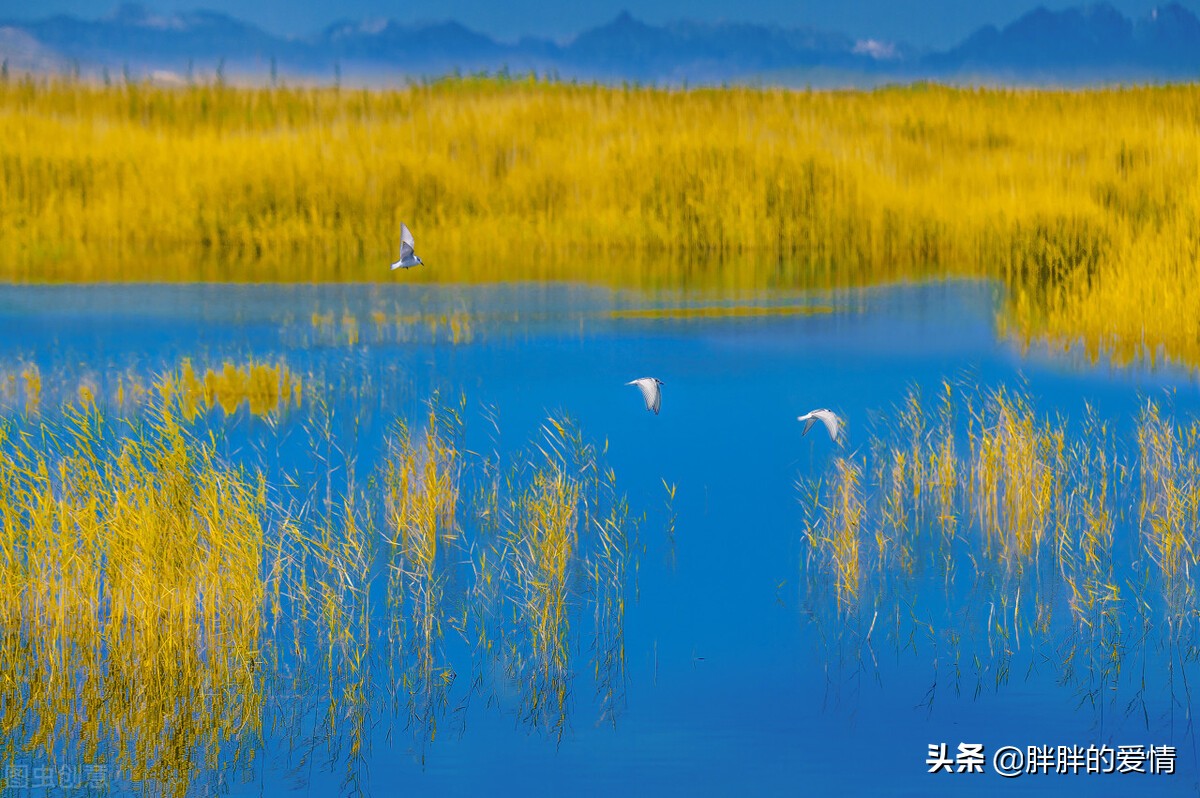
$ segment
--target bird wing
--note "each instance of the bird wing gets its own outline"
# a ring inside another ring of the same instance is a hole
[[[813,415],[821,420],[827,428],[832,440],[836,440],[838,435],[839,427],[839,419],[835,414],[827,410],[814,411]],[[812,420],[808,421],[811,425]]]
[[[409,243],[402,241],[400,247],[400,262],[403,262],[413,256],[414,252],[413,248]]]
[[[630,382],[626,385],[636,385],[641,392],[647,409],[658,415],[661,404],[661,392],[656,382],[650,378],[641,378]]]
[[[401,225],[401,247],[402,251],[405,244],[407,244],[410,252],[415,248],[415,241],[409,228],[403,222]]]
[[[808,414],[805,418],[806,420],[802,435],[806,435],[817,419],[811,415],[813,414]]]

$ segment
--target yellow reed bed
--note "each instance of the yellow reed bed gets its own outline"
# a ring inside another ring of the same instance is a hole
[[[1138,438],[1141,491],[1139,513],[1146,549],[1146,558],[1161,570],[1169,608],[1174,616],[1183,617],[1196,611],[1197,588],[1193,574],[1200,565],[1200,540],[1196,537],[1200,526],[1200,421],[1193,418],[1189,424],[1178,423],[1163,414],[1155,403],[1148,403],[1139,420]]]
[[[436,409],[431,409],[426,430],[420,441],[416,443],[406,425],[399,424],[392,454],[387,463],[386,488],[388,525],[394,537],[390,539],[395,554],[404,558],[408,568],[428,578],[436,558],[439,536],[455,536],[460,463],[460,454],[446,435]]]
[[[997,580],[999,607],[1009,588],[1016,590],[1015,613],[1022,584],[1041,624],[1048,623],[1053,597],[1062,597],[1079,627],[1109,628],[1129,586],[1136,588],[1135,605],[1162,610],[1173,624],[1194,615],[1200,602],[1196,576],[1200,569],[1200,419],[1177,419],[1151,400],[1138,418],[1113,426],[1087,407],[1080,423],[1040,414],[1027,397],[1004,390],[985,393],[948,386],[936,421],[915,390],[894,414],[883,419],[866,455],[833,458],[824,475],[799,484],[805,509],[806,569],[817,592],[833,592],[839,612],[885,594],[891,580],[908,580],[924,568],[952,581],[954,571],[969,561],[973,579]],[[1122,580],[1116,574],[1132,572],[1149,577],[1138,585]],[[871,595],[864,597],[855,585],[870,585]]]
[[[1182,86],[1085,91],[971,90],[922,85],[865,92],[808,92],[738,88],[688,91],[565,85],[526,80],[451,80],[385,92],[302,88],[239,89],[218,85],[165,88],[136,83],[104,87],[65,80],[11,79],[0,84],[0,197],[6,223],[0,231],[0,279],[24,281],[160,280],[494,280],[568,278],[643,287],[688,286],[727,290],[866,284],[944,274],[1003,278],[1013,290],[1005,322],[1025,340],[1077,341],[1122,360],[1151,354],[1200,364],[1195,307],[1200,306],[1200,139],[1195,134],[1200,87]],[[429,266],[397,277],[388,272],[401,219],[413,226]]]
[[[0,653],[8,676],[0,685],[0,724],[10,741],[28,751],[56,752],[74,765],[103,765],[115,777],[156,782],[166,794],[184,794],[193,777],[259,734],[262,703],[258,669],[263,591],[261,576],[263,493],[252,478],[215,462],[210,449],[190,439],[168,415],[137,431],[111,429],[92,405],[66,410],[62,423],[35,436],[0,426]],[[21,751],[6,750],[7,763]]]
[[[860,575],[860,541],[864,507],[861,483],[862,471],[859,465],[843,457],[838,457],[834,461],[830,476],[828,504],[824,506],[818,522],[806,525],[804,535],[810,551],[819,553],[822,557],[821,565],[827,568],[834,583],[838,607],[853,604],[858,595]]]
[[[624,681],[623,617],[630,552],[629,511],[597,449],[570,424],[551,418],[535,446],[544,459],[520,455],[504,480],[498,463],[461,447],[463,403],[447,408],[433,399],[423,429],[398,420],[379,463],[358,465],[358,427],[345,438],[334,432],[333,413],[318,391],[300,418],[251,426],[265,446],[298,430],[307,436],[295,471],[252,453],[241,467],[215,454],[225,440],[207,425],[189,426],[203,408],[223,402],[187,360],[145,392],[148,399],[131,418],[106,418],[95,401],[45,407],[37,414],[0,414],[0,652],[6,675],[0,681],[0,768],[44,755],[52,766],[101,767],[115,790],[188,795],[214,773],[234,779],[263,751],[263,735],[327,740],[331,761],[345,757],[346,779],[354,779],[365,761],[373,728],[395,714],[425,745],[454,714],[448,708],[461,669],[471,694],[500,678],[519,684],[514,706],[526,723],[564,734],[582,638],[588,637],[603,718],[620,712]],[[449,630],[472,650],[464,657],[446,637]]]
[[[582,87],[525,81],[451,81],[383,93],[306,89],[162,88],[136,84],[105,88],[66,81],[0,84],[0,131],[5,163],[2,188],[11,222],[0,241],[5,277],[20,279],[384,279],[401,217],[412,224],[435,268],[411,272],[406,279],[488,280],[558,276],[651,284],[706,278],[715,284],[751,286],[901,277],[935,271],[1037,274],[1095,265],[1121,235],[1188,209],[1197,158],[1190,125],[1198,94],[1188,88],[1089,93],[981,92],[925,87],[867,92],[813,93],[743,89],[692,91]],[[696,274],[698,259],[751,252],[730,278],[719,263]],[[641,257],[656,252],[688,254],[669,263]]]
[[[998,548],[999,553],[1014,561],[1024,561],[1036,556],[1049,527],[1054,511],[1062,499],[1064,429],[1037,420],[1027,402],[1001,392],[989,398],[988,419],[971,436],[971,485],[979,521],[989,549]],[[953,430],[946,430],[941,446],[954,450]]]
[[[1143,362],[1157,365],[1170,360],[1194,369],[1200,365],[1200,268],[1200,237],[1197,233],[1196,208],[1200,208],[1194,186],[1180,192],[1188,197],[1186,210],[1179,209],[1113,248],[1094,275],[1081,271],[1072,274],[1041,299],[1033,300],[1023,288],[1017,291],[1001,319],[1001,326],[1027,343],[1038,340],[1057,344],[1082,343],[1090,360],[1105,356],[1118,365]]]
[[[578,507],[580,484],[557,469],[536,471],[526,494],[521,500],[522,524],[515,530],[519,537],[514,542],[522,582],[527,594],[527,610],[530,614],[529,627],[532,634],[531,646],[535,656],[552,659],[557,666],[566,661],[566,626],[567,574],[577,543]]]
[[[112,376],[60,368],[43,373],[35,363],[19,364],[8,372],[0,365],[0,412],[11,411],[30,417],[38,417],[44,403],[51,411],[63,404],[97,404],[131,414],[147,409],[160,410],[166,406],[178,413],[184,421],[192,421],[201,413],[218,406],[227,415],[246,405],[251,414],[260,416],[301,407],[304,393],[304,378],[282,361],[269,362],[251,358],[242,362],[224,361],[219,368],[196,368],[190,358],[183,358],[177,367],[158,375],[147,376],[131,370]]]
[[[178,369],[165,375],[157,385],[164,401],[175,405],[188,421],[201,412],[219,405],[226,414],[233,414],[244,402],[253,415],[263,415],[282,409],[301,404],[303,389],[302,379],[293,373],[285,363],[270,364],[251,360],[243,366],[226,361],[220,370],[206,369],[201,378],[189,359],[184,358]]]

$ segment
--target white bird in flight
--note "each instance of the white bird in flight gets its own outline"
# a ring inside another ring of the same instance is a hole
[[[802,434],[806,434],[817,420],[820,420],[826,427],[832,440],[837,440],[840,427],[840,421],[837,415],[827,409],[817,409],[798,417],[798,420],[806,423]]]
[[[643,396],[647,410],[652,411],[657,415],[659,412],[661,404],[661,387],[664,383],[659,379],[651,377],[644,377],[626,383],[626,385],[634,385],[639,388]]]
[[[415,243],[411,232],[403,222],[401,225],[400,248],[400,260],[391,264],[391,269],[403,268],[407,269],[417,265],[423,264],[423,262],[414,252]]]

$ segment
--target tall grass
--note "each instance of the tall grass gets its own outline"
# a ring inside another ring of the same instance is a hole
[[[520,696],[519,715],[523,722],[560,740],[568,732],[574,708],[590,703],[574,691],[581,672],[580,638],[590,637],[591,667],[595,681],[595,707],[600,719],[614,724],[623,706],[625,679],[624,623],[630,562],[636,540],[627,502],[617,492],[613,472],[603,466],[604,452],[591,443],[569,419],[552,417],[543,424],[540,437],[505,470],[497,463],[487,464],[473,505],[482,525],[469,550],[472,586],[469,596],[476,646],[497,659],[498,677]]]
[[[834,461],[829,490],[831,494],[820,522],[806,525],[805,538],[810,551],[817,553],[819,566],[827,569],[832,578],[839,606],[853,604],[858,597],[861,573],[860,552],[862,534],[863,499],[861,487],[862,469],[858,464],[840,457]]]
[[[463,723],[472,698],[517,714],[532,728],[562,738],[574,709],[590,705],[600,720],[614,722],[624,694],[624,615],[630,545],[628,510],[598,449],[567,422],[550,419],[530,451],[511,463],[482,459],[462,447],[464,407],[431,402],[424,417],[397,420],[382,452],[363,463],[359,424],[340,427],[320,390],[285,415],[265,406],[266,418],[244,428],[235,420],[201,414],[222,402],[187,361],[156,380],[131,416],[109,416],[94,399],[0,418],[0,652],[7,677],[0,681],[0,766],[43,757],[51,765],[102,765],[112,783],[154,793],[189,794],[203,779],[244,777],[264,752],[264,740],[283,740],[293,755],[342,763],[347,792],[363,787],[371,741],[406,729],[420,746],[432,745],[447,722]],[[208,375],[235,373],[234,410],[246,400],[256,369],[231,367]],[[292,378],[285,367],[261,367],[261,381],[277,388]],[[575,698],[576,684],[594,669],[595,698]]]
[[[446,583],[452,568],[447,563],[447,545],[459,537],[458,514],[462,457],[455,443],[457,423],[452,415],[431,405],[424,434],[415,439],[407,425],[401,422],[391,443],[385,471],[388,580],[387,578],[388,636],[391,663],[413,663],[409,669],[400,668],[400,677],[406,686],[406,705],[410,720],[432,740],[436,737],[439,717],[447,702],[447,689],[455,673],[446,660],[443,624],[448,610],[444,604]]]
[[[6,219],[0,234],[0,278],[23,281],[104,280],[383,280],[401,217],[415,229],[430,268],[406,274],[404,279],[468,281],[567,278],[646,287],[679,286],[725,289],[854,285],[935,275],[988,276],[1012,288],[1005,321],[1022,338],[1077,341],[1120,358],[1165,356],[1200,364],[1196,313],[1200,241],[1200,145],[1194,133],[1200,88],[1188,86],[1081,91],[973,90],[922,85],[865,92],[807,92],[750,89],[676,90],[565,85],[527,80],[450,80],[392,91],[297,88],[245,89],[206,84],[172,89],[130,82],[107,88],[67,80],[22,79],[0,83],[0,200]]]
[[[1195,571],[1200,565],[1200,422],[1181,424],[1164,417],[1157,404],[1148,403],[1141,416],[1138,433],[1140,489],[1139,514],[1148,564],[1152,564],[1161,572],[1167,603],[1172,620],[1192,620],[1196,612],[1198,598]]]
[[[218,463],[211,448],[193,440],[167,413],[138,428],[113,428],[90,404],[68,409],[60,426],[42,427],[40,440],[6,424],[0,429],[0,641],[6,674],[0,724],[6,731],[6,762],[15,756],[14,744],[77,765],[85,762],[115,766],[112,775],[156,783],[165,793],[182,794],[196,774],[248,747],[258,735],[262,703],[260,661],[263,588],[259,570],[264,548],[263,493],[251,475]]]
[[[252,360],[242,366],[226,360],[218,371],[208,367],[201,378],[189,359],[185,357],[176,371],[166,374],[159,382],[159,390],[165,403],[177,407],[187,420],[192,420],[202,411],[218,406],[227,414],[233,414],[244,402],[253,415],[262,415],[302,404],[303,381],[282,362],[271,364]]]
[[[1146,662],[1155,659],[1169,677],[1176,663],[1153,652],[1191,650],[1200,602],[1200,421],[1180,418],[1151,400],[1137,416],[1118,422],[1104,421],[1089,407],[1078,421],[1043,415],[1025,395],[1008,390],[984,392],[947,385],[942,407],[932,410],[914,391],[902,405],[880,419],[867,453],[831,460],[824,473],[800,484],[803,507],[805,600],[814,617],[829,624],[829,643],[874,656],[870,639],[878,620],[889,619],[875,642],[887,637],[901,650],[929,641],[941,666],[950,653],[956,686],[968,662],[977,676],[977,692],[986,673],[999,685],[1008,680],[1012,659],[1025,647],[1037,666],[1049,665],[1093,706],[1109,702],[1122,671],[1139,658],[1145,675],[1137,699],[1122,710],[1145,706]]]
[[[1065,466],[1062,456],[1064,433],[1062,427],[1039,421],[1026,401],[999,391],[986,404],[978,424],[971,429],[971,492],[988,550],[996,548],[999,554],[1019,565],[1038,555],[1050,529],[1055,510],[1061,505]],[[942,447],[953,450],[954,430],[943,431]]]

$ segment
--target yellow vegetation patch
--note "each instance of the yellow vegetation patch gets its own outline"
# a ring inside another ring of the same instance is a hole
[[[61,444],[48,451],[35,439],[0,429],[0,649],[7,677],[0,686],[0,726],[24,730],[29,750],[65,753],[77,763],[102,761],[115,751],[112,767],[131,779],[158,782],[165,794],[184,794],[195,767],[214,767],[222,747],[257,734],[262,710],[257,671],[263,587],[259,569],[263,540],[261,491],[247,475],[216,463],[211,450],[189,439],[167,416],[139,435],[121,433],[113,441],[102,418],[89,406],[68,412],[61,426],[50,432]],[[56,741],[68,741],[67,752]]]
[[[131,83],[107,88],[63,80],[0,82],[0,192],[7,221],[0,233],[0,280],[390,280],[400,219],[412,225],[430,267],[405,272],[404,280],[483,281],[567,278],[650,288],[686,286],[722,290],[851,286],[948,274],[998,278],[1012,289],[1005,320],[1021,338],[1075,342],[1124,360],[1149,354],[1199,364],[1196,306],[1200,304],[1200,139],[1195,134],[1200,86],[1061,91],[957,89],[924,85],[864,92],[807,92],[740,88],[687,91],[469,79],[374,92],[308,88],[238,89],[216,84],[171,88]]]
[[[463,508],[464,460],[479,457],[461,448],[461,411],[431,402],[427,427],[415,432],[401,421],[364,483],[355,480],[357,438],[338,439],[321,397],[307,405],[299,470],[282,469],[274,457],[252,462],[255,474],[218,457],[219,432],[197,438],[180,408],[203,406],[205,382],[185,361],[169,386],[154,387],[167,404],[150,403],[134,420],[106,419],[94,402],[56,407],[50,418],[0,419],[0,652],[8,679],[0,679],[0,726],[10,732],[0,767],[37,754],[72,763],[99,763],[140,789],[170,795],[189,795],[203,772],[235,773],[260,754],[264,734],[311,736],[310,722],[346,753],[347,773],[354,773],[379,722],[407,707],[402,727],[430,741],[451,709],[447,702],[463,668],[472,694],[489,672],[516,686],[523,721],[564,734],[579,658],[589,657],[606,714],[619,711],[625,683],[623,625],[629,544],[627,508],[594,446],[566,422],[551,418],[536,446],[542,457],[520,457],[503,480],[495,460],[471,460],[484,476],[472,501]],[[449,656],[448,631],[454,629],[474,650]],[[252,427],[256,435],[270,436],[289,421]]]
[[[1150,401],[1133,428],[1120,435],[1088,408],[1080,423],[1041,415],[1027,398],[1004,390],[983,394],[947,386],[942,408],[932,419],[915,391],[893,417],[882,420],[880,433],[859,460],[836,457],[821,478],[801,483],[808,516],[804,529],[810,575],[833,586],[839,611],[862,600],[856,585],[871,585],[876,599],[892,578],[910,579],[918,567],[932,568],[950,580],[954,571],[970,562],[973,580],[994,580],[1019,592],[996,597],[1018,608],[1020,584],[1043,590],[1026,597],[1034,603],[1038,623],[1047,624],[1055,595],[1063,595],[1076,624],[1093,628],[1111,625],[1120,609],[1121,591],[1116,574],[1134,569],[1155,574],[1150,584],[1161,591],[1163,609],[1175,623],[1200,609],[1200,421],[1175,422]],[[1117,527],[1122,518],[1128,526],[1124,549],[1117,549]],[[1147,609],[1152,598],[1145,593],[1137,598]]]
[[[797,316],[820,315],[832,313],[834,309],[824,306],[748,306],[721,306],[675,307],[635,309],[618,309],[608,312],[608,316],[614,318],[659,319],[703,319],[726,318],[753,318],[783,316]]]
[[[273,365],[252,361],[241,367],[226,361],[220,370],[207,369],[201,378],[186,357],[177,370],[166,375],[159,383],[159,391],[166,405],[178,407],[185,419],[192,420],[202,409],[209,409],[218,404],[226,414],[233,414],[244,401],[253,415],[262,415],[301,404],[303,380],[281,362]]]

